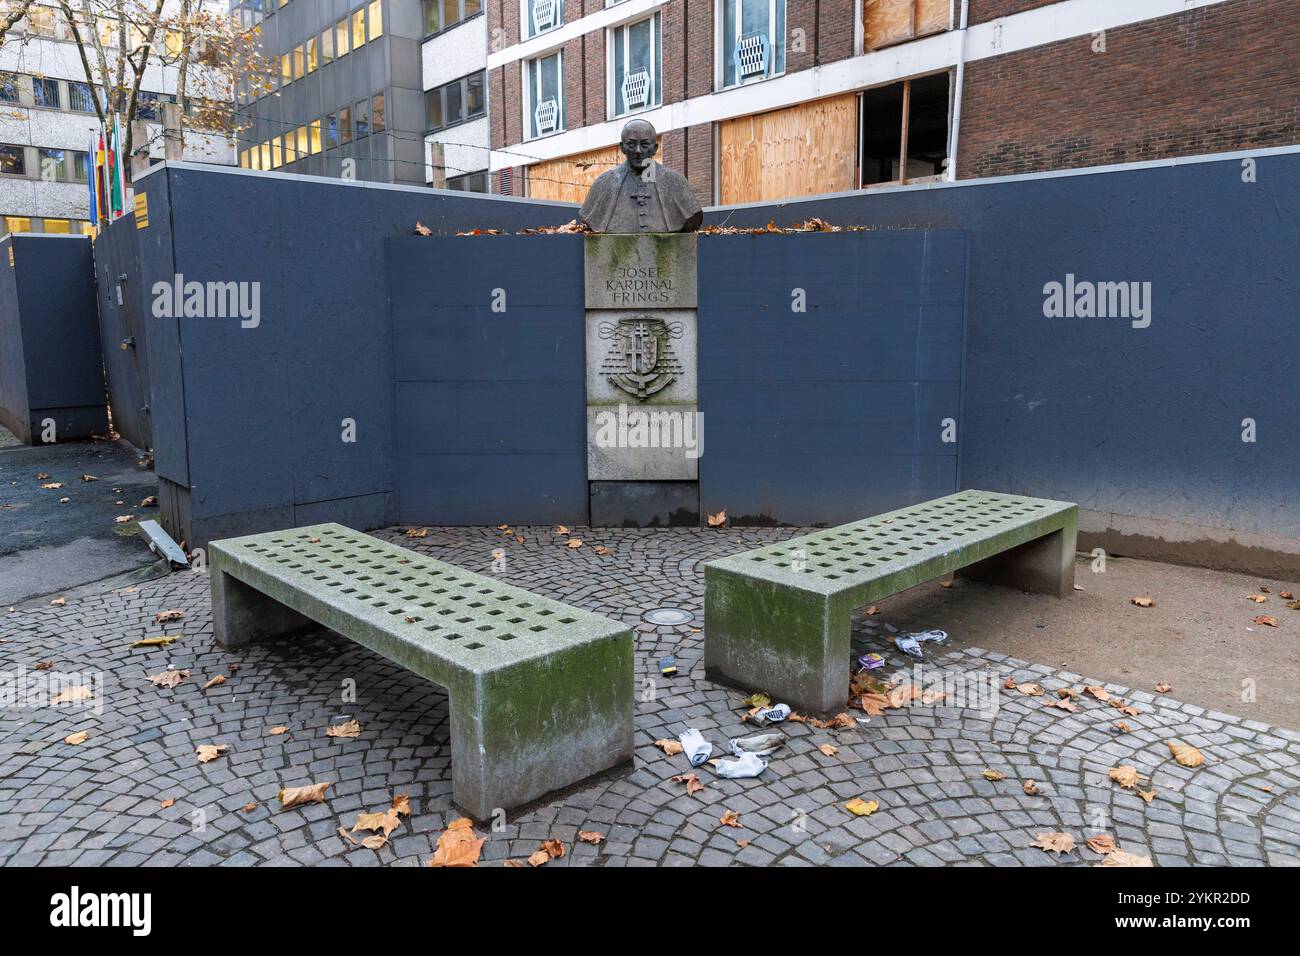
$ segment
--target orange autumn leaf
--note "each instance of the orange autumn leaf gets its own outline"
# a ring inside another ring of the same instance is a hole
[[[175,803],[175,798],[168,798],[160,801],[160,808],[165,809],[172,807]]]
[[[1053,852],[1059,855],[1070,852],[1074,849],[1075,845],[1073,836],[1067,833],[1059,832],[1045,832],[1037,834],[1037,839],[1030,845],[1048,852]]]
[[[188,669],[182,670],[167,670],[148,677],[148,680],[157,686],[172,689],[176,687],[186,679],[187,679],[190,673]]]
[[[1268,615],[1260,615],[1254,618],[1254,624],[1276,628],[1279,626],[1275,617]]]
[[[352,719],[344,723],[327,727],[326,732],[326,737],[343,738],[355,738],[359,737],[361,730],[358,720]]]
[[[581,842],[596,845],[598,845],[606,840],[604,834],[597,831],[580,831],[577,838]]]
[[[1143,596],[1131,597],[1130,602],[1134,605],[1144,608],[1150,608],[1155,606],[1156,602],[1151,596]]]
[[[1185,767],[1192,768],[1198,767],[1204,764],[1204,756],[1197,748],[1187,745],[1172,742],[1168,742],[1168,746],[1177,763]]]
[[[1022,789],[1027,795],[1036,796],[1041,794],[1041,790],[1033,779],[1027,779],[1024,783]]]
[[[221,744],[217,745],[197,745],[196,752],[200,763],[207,763],[213,760],[230,749],[229,745]]]
[[[724,508],[718,512],[707,516],[707,522],[710,527],[720,527],[725,525],[727,521],[727,513]]]
[[[325,803],[325,791],[331,786],[331,782],[325,782],[290,788],[282,788],[277,795],[283,809],[287,809],[310,803]]]
[[[677,740],[669,739],[659,739],[654,742],[655,746],[660,748],[666,755],[673,756],[683,752],[683,747]]]
[[[1088,838],[1086,841],[1088,848],[1099,854],[1106,854],[1116,850],[1116,845],[1115,838],[1108,834],[1098,834]]]
[[[218,674],[204,684],[203,689],[206,690],[212,687],[226,683],[226,678],[222,675]]]
[[[1148,779],[1137,772],[1136,768],[1130,765],[1122,765],[1110,769],[1108,773],[1110,779],[1126,789],[1132,789],[1141,781]]]
[[[670,778],[670,782],[675,783],[685,783],[687,795],[692,795],[703,790],[704,786],[699,780],[695,774],[691,773],[692,774],[676,775]]]
[[[1006,779],[1006,774],[1000,770],[990,769],[986,769],[982,771],[982,773],[986,780],[993,782],[999,782]]]
[[[735,811],[729,810],[725,810],[720,819],[720,823],[725,826],[736,828],[740,828],[739,815]]]
[[[838,752],[838,748],[833,745],[827,743],[819,746],[818,748],[826,757],[834,757]]]
[[[473,828],[473,823],[470,819],[462,817],[452,821],[438,839],[434,855],[425,864],[430,867],[476,867],[486,837],[478,837]]]

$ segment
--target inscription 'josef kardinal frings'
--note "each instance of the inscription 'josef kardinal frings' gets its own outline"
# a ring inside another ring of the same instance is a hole
[[[613,304],[626,305],[667,305],[671,300],[674,287],[672,278],[660,274],[659,268],[652,266],[627,266],[618,268],[613,275],[605,280],[606,288]]]

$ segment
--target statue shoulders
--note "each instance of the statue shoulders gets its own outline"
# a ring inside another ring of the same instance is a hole
[[[608,189],[616,189],[620,186],[626,167],[622,164],[601,174],[592,182],[589,192]]]

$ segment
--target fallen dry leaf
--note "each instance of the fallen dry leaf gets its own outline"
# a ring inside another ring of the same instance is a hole
[[[939,583],[941,588],[949,589],[953,587],[955,582],[951,580],[941,581]]]
[[[655,746],[659,747],[666,755],[673,756],[683,752],[683,747],[677,740],[667,739],[661,739],[654,742]]]
[[[742,850],[750,845],[751,841],[748,839],[740,839],[736,841],[737,846]]]
[[[1039,684],[1035,682],[1024,682],[1026,683],[1017,684],[1015,688],[1023,694],[1034,697],[1041,696],[1045,693],[1044,688]]]
[[[570,534],[570,529],[568,527],[561,524],[556,526],[553,532],[560,535],[566,535]]]
[[[1041,794],[1041,790],[1033,779],[1029,779],[1024,782],[1022,790],[1029,796],[1036,796]]]
[[[138,506],[140,508],[156,507],[158,502],[157,497],[151,495],[141,500]]]
[[[609,553],[607,548],[602,545],[597,545],[592,548],[593,552],[599,555],[603,555]]]
[[[218,674],[210,679],[210,680],[203,685],[203,689],[206,690],[212,687],[226,683],[226,676]]]
[[[879,606],[874,604],[867,607],[864,613],[868,616],[879,614],[880,610]]]
[[[428,527],[422,527],[420,528],[409,528],[404,532],[406,537],[413,538],[425,538],[428,534]]]
[[[1080,696],[1080,692],[1073,688],[1061,688],[1057,690],[1057,696],[1063,699],[1077,700]]]
[[[172,807],[175,803],[175,798],[168,798],[160,801],[160,808],[165,809]]]
[[[49,482],[40,485],[41,489],[54,490],[60,489],[63,487],[62,482]]]
[[[726,809],[719,820],[722,825],[736,828],[740,828],[739,815],[734,811]]]
[[[1131,726],[1125,722],[1121,721],[1114,724],[1114,727],[1122,733],[1130,733],[1132,730]]]
[[[1079,708],[1076,704],[1069,700],[1063,699],[1057,700],[1050,700],[1044,703],[1044,708],[1052,708],[1062,710],[1071,713],[1077,713]]]
[[[478,837],[473,828],[473,823],[470,819],[462,817],[452,821],[438,839],[433,857],[428,860],[426,865],[432,867],[476,867],[486,837]]]
[[[1110,693],[1103,687],[1099,685],[1089,685],[1084,688],[1084,691],[1099,701],[1106,702],[1111,699]]]
[[[1125,789],[1132,789],[1141,781],[1148,779],[1137,772],[1136,768],[1130,765],[1123,765],[1109,769],[1109,778]]]
[[[327,727],[326,732],[326,737],[343,738],[356,738],[360,736],[361,729],[358,720],[352,719],[344,723]]]
[[[66,599],[61,597],[50,601],[50,605],[55,606],[64,606],[66,603]]]
[[[120,515],[115,517],[115,523],[124,524],[134,520],[134,514],[127,514],[125,515]]]
[[[424,226],[422,222],[417,221],[414,230],[417,235],[424,236],[428,236],[432,235],[432,231],[429,227]]]
[[[1139,607],[1146,608],[1154,607],[1156,604],[1155,600],[1149,596],[1137,596],[1130,599],[1131,603]]]
[[[553,859],[565,857],[566,853],[565,847],[561,841],[554,839],[550,839],[542,842],[540,848],[547,853],[549,857]]]
[[[1252,594],[1248,595],[1248,599],[1256,603],[1263,603],[1267,601],[1267,597],[1262,594]]]
[[[1204,756],[1197,748],[1187,745],[1172,742],[1168,742],[1168,746],[1177,763],[1185,767],[1194,768],[1204,764]]]
[[[551,858],[549,854],[544,849],[539,849],[530,855],[527,862],[531,867],[537,867],[545,864],[549,862]]]
[[[1099,866],[1110,867],[1152,867],[1153,863],[1149,857],[1144,857],[1125,851],[1116,849],[1105,856]]]
[[[144,639],[133,642],[129,645],[130,648],[153,647],[164,647],[176,641],[179,636],[170,636],[164,635]]]
[[[1148,790],[1144,790],[1138,789],[1137,794],[1147,803],[1151,803],[1157,795],[1157,791],[1153,788]]]
[[[283,810],[310,803],[325,803],[325,792],[332,784],[327,782],[290,788],[282,788],[277,795]]]
[[[53,661],[39,661],[34,666],[34,670],[41,671],[53,669]]]
[[[257,808],[258,804],[254,800],[249,802],[240,808],[240,812],[247,813],[251,812]]]
[[[718,527],[725,526],[727,519],[727,513],[724,508],[718,512],[707,516],[707,522],[710,527]]]
[[[155,619],[156,623],[166,623],[182,619],[184,616],[184,612],[177,610],[165,610],[155,614]]]
[[[761,692],[756,692],[743,699],[742,704],[750,708],[763,708],[771,706],[772,702],[771,698],[768,694]]]
[[[1059,855],[1073,851],[1075,844],[1073,836],[1067,833],[1059,832],[1045,832],[1037,834],[1037,838],[1030,846],[1043,849],[1045,851],[1054,852]]]
[[[581,538],[571,537],[566,543],[566,547],[572,549],[577,549],[583,547],[583,542]]]
[[[981,772],[985,779],[994,782],[999,782],[1006,779],[1006,774],[1000,770],[990,769],[986,769]]]
[[[1164,681],[1162,681],[1155,686],[1155,691],[1160,694],[1166,693],[1172,689],[1171,685]]]
[[[88,731],[80,731],[69,735],[64,738],[64,743],[72,745],[78,745],[85,742],[88,738]]]
[[[826,757],[834,757],[838,752],[838,748],[833,745],[827,743],[819,746],[818,748]]]
[[[221,744],[217,745],[197,745],[196,752],[200,763],[207,763],[212,761],[230,749],[230,745]]]
[[[605,841],[605,834],[595,831],[579,831],[578,838],[580,842],[597,845]]]
[[[1087,838],[1086,843],[1087,847],[1097,853],[1104,855],[1113,851],[1116,849],[1115,838],[1108,834],[1098,834]]]
[[[846,711],[826,720],[810,717],[805,720],[809,725],[821,729],[849,729],[854,727],[855,723],[853,719]]]
[[[188,678],[190,673],[188,669],[178,670],[171,669],[149,676],[148,680],[157,686],[170,689],[174,688]]]
[[[852,800],[845,804],[845,809],[856,816],[868,816],[875,812],[879,807],[878,801],[865,801],[859,797]]]
[[[704,789],[704,785],[700,782],[695,774],[691,773],[692,774],[676,775],[670,778],[670,782],[675,783],[685,783],[687,794],[692,795]]]
[[[1276,618],[1268,615],[1259,615],[1254,620],[1254,624],[1276,628],[1279,626]]]
[[[68,688],[62,691],[52,698],[50,702],[50,706],[56,706],[67,703],[75,703],[91,699],[93,696],[91,690],[83,685],[78,685]]]

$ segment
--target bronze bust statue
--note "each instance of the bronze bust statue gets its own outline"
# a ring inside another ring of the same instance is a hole
[[[627,159],[624,164],[599,176],[592,185],[578,217],[595,233],[692,232],[698,229],[702,220],[702,210],[688,181],[680,174],[656,162],[653,158],[658,149],[656,130],[645,120],[633,119],[622,129],[620,149]]]

